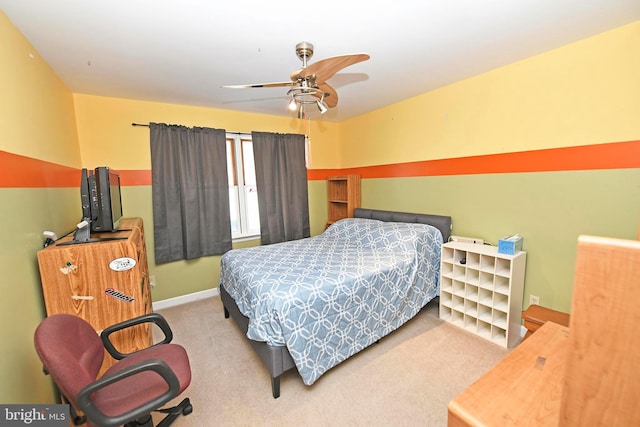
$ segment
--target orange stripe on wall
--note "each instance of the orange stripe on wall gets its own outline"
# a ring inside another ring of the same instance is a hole
[[[11,153],[4,151],[0,151],[0,188],[34,188],[79,187],[81,169],[61,165]],[[123,170],[119,172],[122,186],[151,185],[151,170]]]
[[[120,170],[119,173],[122,186],[152,186],[152,177],[151,170]]]
[[[0,151],[0,188],[36,188],[41,187],[45,188],[50,187],[79,187],[80,181],[80,173],[78,169],[40,160],[3,151]]]
[[[345,174],[358,174],[363,178],[379,178],[402,177],[504,173],[541,172],[556,171],[611,169],[640,168],[640,140],[623,142],[527,151],[424,161],[341,169],[317,169],[308,171],[308,179],[313,180],[324,180],[327,176]]]
[[[455,158],[341,169],[309,169],[308,180],[325,180],[327,176],[349,174],[359,174],[363,178],[379,178],[508,173],[611,169],[640,168],[640,140],[632,141],[580,146]],[[79,187],[80,170],[6,152],[0,150],[0,188],[59,187]],[[150,186],[152,179],[150,170],[119,170],[122,186]]]

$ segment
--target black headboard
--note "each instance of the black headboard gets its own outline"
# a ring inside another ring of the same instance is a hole
[[[447,216],[436,215],[415,213],[398,212],[394,211],[378,210],[362,208],[356,208],[354,211],[354,217],[359,218],[366,218],[389,222],[421,223],[431,225],[439,229],[442,233],[444,242],[447,242],[450,236],[452,223],[451,217]]]

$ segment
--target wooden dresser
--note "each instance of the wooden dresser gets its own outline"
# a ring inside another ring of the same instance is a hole
[[[91,238],[105,238],[102,241],[67,245],[63,244],[73,239],[71,235],[60,240],[37,253],[44,299],[47,315],[62,313],[74,314],[86,320],[99,332],[109,325],[144,314],[152,312],[146,248],[142,218],[124,218],[119,231],[112,233],[91,234]],[[112,335],[113,343],[119,351],[126,353],[147,347],[152,343],[152,332],[148,323]],[[102,367],[103,371],[115,362],[107,353]]]
[[[569,329],[549,320],[486,374],[450,402],[448,426],[560,426],[564,427],[601,426],[640,426],[640,367],[640,313],[637,296],[640,289],[640,242],[636,241],[587,236],[579,236]]]

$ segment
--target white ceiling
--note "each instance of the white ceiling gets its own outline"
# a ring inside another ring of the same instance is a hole
[[[490,70],[635,21],[640,20],[640,0],[418,0],[387,2],[348,0],[326,0],[314,2],[241,0],[0,0],[0,8],[73,92],[288,116],[296,116],[287,109],[286,88],[222,89],[223,85],[289,81],[289,73],[302,67],[294,49],[297,42],[308,41],[314,45],[315,53],[309,62],[333,56],[355,53],[369,53],[372,59],[344,69],[327,81],[338,91],[339,105],[322,116],[322,120],[341,121]]]

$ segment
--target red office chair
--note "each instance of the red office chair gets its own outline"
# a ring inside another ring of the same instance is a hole
[[[183,392],[191,382],[190,364],[185,350],[182,346],[170,343],[173,337],[172,331],[166,321],[160,314],[152,313],[122,322],[107,328],[98,336],[91,325],[79,317],[67,314],[57,314],[45,318],[36,330],[34,340],[36,350],[44,366],[45,373],[50,374],[64,398],[71,406],[75,425],[86,423],[90,426],[110,427],[117,425],[153,427],[151,412],[158,411],[168,414],[157,426],[167,426],[181,414],[187,415],[193,411],[188,397],[175,407],[167,409],[158,409],[163,405]],[[149,322],[156,323],[165,336],[162,341],[147,348],[130,354],[124,354],[117,351],[109,339],[111,333],[136,325]],[[103,361],[105,348],[118,361],[97,379]],[[78,410],[84,413],[83,418],[76,415]]]

